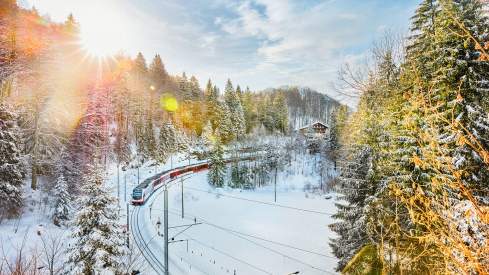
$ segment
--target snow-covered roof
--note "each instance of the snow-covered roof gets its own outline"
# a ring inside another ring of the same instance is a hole
[[[324,123],[320,121],[316,121],[312,123],[305,126],[301,127],[295,130],[300,130],[305,129],[311,127],[316,124],[320,124],[327,128],[329,128],[329,126]]]

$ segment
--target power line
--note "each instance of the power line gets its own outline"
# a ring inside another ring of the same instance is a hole
[[[247,241],[252,243],[260,247],[279,255],[292,260],[316,270],[332,274],[335,274],[328,271],[315,266],[305,262],[301,260],[283,253],[274,249],[271,248],[263,245],[257,242],[244,237],[238,234],[234,233],[228,232],[230,234]],[[179,215],[179,213],[174,211],[168,211],[171,213],[177,215]],[[199,218],[199,219],[203,221],[207,224],[203,219]],[[197,218],[199,217],[194,217]]]
[[[228,232],[230,232],[238,234],[256,239],[275,244],[281,246],[289,248],[308,253],[323,257],[335,259],[337,258],[330,256],[313,251],[308,250],[290,245],[271,240],[258,236],[245,233],[228,228],[217,225],[210,222],[202,218],[194,216],[196,218],[203,223],[208,225],[222,230]],[[170,211],[171,213],[175,215],[179,215],[179,213],[174,211]],[[191,218],[187,218],[185,219],[189,219]]]
[[[335,215],[332,213],[325,212],[314,210],[306,209],[290,206],[273,203],[256,200],[239,197],[220,193],[207,190],[208,191],[200,189],[191,187],[186,187],[184,188],[200,192],[219,195],[221,196],[239,200],[262,204],[270,206],[288,209],[305,212],[323,215],[327,215],[330,216]]]
[[[235,260],[251,267],[257,270],[267,274],[273,275],[272,273],[260,268],[250,263],[235,257],[230,254],[218,249],[213,246],[206,244],[198,240],[193,238],[189,235],[187,234],[183,234],[189,237],[189,240],[192,240],[201,245],[208,248],[213,250],[219,253]]]

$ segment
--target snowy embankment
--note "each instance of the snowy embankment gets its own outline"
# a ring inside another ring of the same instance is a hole
[[[6,262],[13,263],[19,258],[19,254],[23,254],[24,260],[29,259],[31,255],[35,255],[39,257],[39,261],[46,261],[46,253],[56,253],[56,265],[60,268],[62,267],[66,257],[65,249],[70,240],[71,228],[64,226],[60,227],[53,225],[52,218],[53,209],[52,205],[54,198],[50,198],[46,192],[38,191],[31,191],[29,183],[30,179],[27,177],[24,191],[25,197],[25,203],[22,215],[15,219],[5,220],[0,223],[0,262]],[[107,170],[107,184],[111,189],[115,197],[119,199],[119,204],[121,208],[121,223],[126,223],[126,204],[130,203],[132,190],[138,183],[138,169],[129,169],[126,171],[119,170],[119,181],[117,181],[117,164],[110,164]],[[173,167],[184,165],[189,163],[188,159],[187,160],[183,155],[171,157],[164,165],[154,165],[153,162],[148,162],[139,169],[139,181],[141,182],[146,178],[152,176],[156,172],[160,172]],[[54,242],[58,242],[57,247],[52,247]],[[197,160],[190,160],[191,164]],[[41,272],[46,270],[42,267]],[[44,183],[40,182],[41,187]]]
[[[331,253],[327,240],[334,235],[326,225],[332,223],[331,215],[336,211],[334,204],[334,194],[328,195],[308,192],[310,186],[317,185],[318,177],[312,170],[314,159],[307,156],[306,161],[301,161],[300,165],[293,165],[299,174],[288,175],[280,173],[277,182],[277,203],[274,203],[274,186],[270,185],[257,188],[253,190],[242,190],[226,188],[213,188],[207,184],[207,171],[193,175],[184,181],[184,218],[181,217],[181,180],[175,181],[169,191],[169,223],[171,227],[195,223],[200,223],[180,232],[187,227],[177,227],[170,230],[170,237],[177,235],[174,240],[184,240],[170,245],[170,272],[175,275],[182,274],[288,274],[298,271],[302,274],[332,274],[337,260]],[[141,229],[149,248],[163,263],[163,237],[158,235],[157,222],[163,223],[163,192],[159,189],[146,205],[142,207],[140,215],[145,221]]]

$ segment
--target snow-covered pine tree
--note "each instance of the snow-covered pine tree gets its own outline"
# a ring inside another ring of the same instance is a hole
[[[228,107],[226,103],[221,101],[218,101],[217,110],[217,116],[216,127],[215,131],[219,132],[220,140],[225,144],[226,144],[230,142],[236,138],[231,118],[231,114]]]
[[[279,93],[274,99],[273,104],[274,115],[275,129],[285,134],[288,130],[288,109],[286,99],[283,93]]]
[[[336,170],[337,163],[337,159],[339,155],[341,145],[340,144],[340,135],[346,122],[347,116],[347,106],[341,106],[334,109],[331,115],[330,129],[329,136],[329,142],[328,146],[329,154],[331,159],[334,163],[334,167]]]
[[[215,139],[214,134],[214,130],[213,132],[212,126],[210,121],[209,120],[205,126],[204,126],[201,137],[203,139],[204,143],[207,147],[210,147]]]
[[[169,78],[168,72],[166,70],[162,60],[159,54],[156,54],[152,62],[149,67],[149,75],[151,82],[154,87],[156,91],[160,91],[165,85],[167,82]]]
[[[240,99],[243,109],[245,121],[246,129],[246,133],[250,133],[252,130],[256,125],[256,120],[257,118],[255,112],[255,104],[253,99],[253,95],[248,86]]]
[[[431,272],[446,271],[447,265],[455,273],[476,273],[482,265],[475,255],[480,255],[482,250],[471,246],[466,240],[463,232],[458,232],[449,217],[454,214],[454,205],[462,205],[469,201],[488,205],[483,199],[489,192],[487,187],[488,171],[483,155],[489,150],[487,132],[489,128],[487,111],[482,107],[487,96],[489,68],[487,62],[480,62],[480,52],[477,48],[476,40],[483,44],[489,39],[487,19],[482,14],[480,1],[473,0],[459,1],[433,1],[423,1],[418,10],[413,23],[414,34],[411,39],[406,62],[401,78],[407,91],[405,97],[411,98],[402,107],[401,124],[398,128],[398,143],[394,148],[390,163],[397,161],[390,178],[400,186],[395,192],[409,211],[410,223],[417,230],[409,232],[410,257],[417,259],[417,263],[428,263],[418,267],[414,264],[408,267],[419,272],[429,266]],[[479,233],[488,237],[489,231]],[[429,219],[430,224],[424,223]],[[391,121],[398,120],[393,117]]]
[[[363,246],[369,242],[367,231],[367,221],[366,214],[367,200],[368,196],[373,195],[373,187],[375,186],[371,180],[371,149],[365,146],[364,147],[353,149],[349,156],[345,157],[345,162],[342,166],[340,175],[338,178],[339,184],[342,191],[342,195],[339,199],[347,203],[335,203],[338,211],[332,218],[340,221],[334,223],[329,226],[339,237],[329,241],[334,254],[339,260],[336,271],[341,271],[352,258]]]
[[[178,77],[178,85],[181,95],[181,96],[184,100],[188,100],[191,99],[191,89],[190,84],[187,77],[185,72],[184,71],[180,77]]]
[[[228,108],[229,112],[229,116],[232,128],[234,135],[237,139],[242,138],[246,130],[246,124],[243,109],[240,100],[239,96],[233,87],[232,83],[229,78],[226,84],[224,98],[225,96],[225,102]]]
[[[196,77],[192,75],[190,78],[189,85],[191,97],[192,100],[199,100],[203,97],[202,96],[199,83]]]
[[[0,97],[0,221],[4,218],[9,218],[17,216],[20,212],[23,205],[23,200],[22,187],[26,172],[26,168],[20,150],[21,135],[20,130],[17,124],[17,117],[10,106],[2,101]]]
[[[113,150],[117,161],[118,167],[123,163],[129,163],[131,156],[129,130],[129,119],[130,113],[129,102],[130,104],[129,92],[126,86],[126,79],[122,78],[118,84],[115,89],[115,92],[113,97],[114,111],[114,116],[116,127],[114,130],[115,140],[113,146]]]
[[[210,79],[209,78],[204,94],[205,94],[206,104],[206,110],[207,116],[212,126],[212,130],[216,130],[217,126],[219,118],[218,112],[219,114],[219,93],[217,89],[217,87],[213,86],[213,85]]]
[[[160,130],[159,140],[158,153],[157,158],[160,162],[164,163],[172,153],[173,155],[177,150],[178,143],[177,136],[177,132],[175,128],[171,122],[164,122]]]
[[[54,208],[53,219],[53,223],[58,226],[63,224],[70,219],[71,202],[72,198],[68,191],[68,186],[64,177],[63,173],[58,173],[58,177],[53,191],[53,195],[55,199]]]
[[[88,169],[84,177],[83,188],[83,195],[79,201],[79,209],[74,220],[72,236],[72,242],[68,249],[67,272],[70,274],[98,274],[109,271],[117,274],[122,265],[121,260],[126,251],[125,241],[125,237],[121,227],[118,222],[119,218],[117,213],[116,204],[116,200],[110,193],[104,185],[104,172],[102,166],[97,163],[88,165]]]
[[[137,55],[136,59],[134,61],[134,66],[132,67],[133,73],[134,74],[141,78],[145,76],[145,75],[148,71],[146,60],[141,52],[140,51]]]
[[[439,12],[439,5],[438,0],[423,0],[416,10],[415,14],[412,18],[411,35],[409,39],[409,44],[406,50],[406,57],[407,61],[406,68],[411,71],[415,67],[418,72],[418,78],[426,81],[432,72],[432,68],[430,68],[431,58],[435,52],[435,49],[433,45],[435,31],[435,19]]]
[[[243,103],[243,98],[244,94],[240,86],[241,85],[237,85],[236,88],[236,93],[239,99],[241,104],[243,104],[242,101]]]
[[[474,40],[483,45],[489,42],[489,18],[483,15],[481,2],[476,0],[467,0],[463,1],[442,1],[441,10],[436,26],[439,31],[436,45],[439,53],[434,56],[434,66],[437,70],[433,80],[435,96],[447,101],[446,110],[441,110],[448,121],[440,130],[440,138],[455,147],[452,156],[456,167],[464,172],[462,179],[465,186],[473,190],[479,190],[480,199],[488,205],[489,187],[486,183],[489,178],[489,169],[482,169],[489,166],[484,163],[484,156],[479,155],[481,151],[489,152],[489,111],[487,103],[489,103],[489,62],[480,62],[481,53]],[[474,150],[473,144],[477,144],[482,147],[480,151]],[[459,125],[454,129],[451,123],[454,119]],[[465,34],[465,40],[459,37]]]
[[[157,145],[154,131],[152,118],[147,118],[146,120],[146,124],[144,129],[144,133],[142,139],[142,145],[144,149],[144,155],[149,157],[154,158],[156,157],[157,147]]]
[[[225,182],[224,183],[225,172],[224,151],[223,146],[219,138],[217,138],[213,145],[213,147],[210,153],[209,162],[208,182],[212,185],[218,187],[223,187]]]
[[[189,149],[190,143],[190,141],[186,134],[182,130],[178,129],[177,131],[176,129],[176,141],[175,145],[176,151],[174,152],[183,152]]]

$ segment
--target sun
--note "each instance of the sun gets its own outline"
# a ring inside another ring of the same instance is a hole
[[[127,49],[129,40],[128,37],[129,26],[127,26],[127,20],[123,20],[123,17],[116,13],[106,12],[94,9],[91,17],[81,22],[80,31],[80,42],[81,46],[89,55],[100,58],[104,57],[108,57]]]

